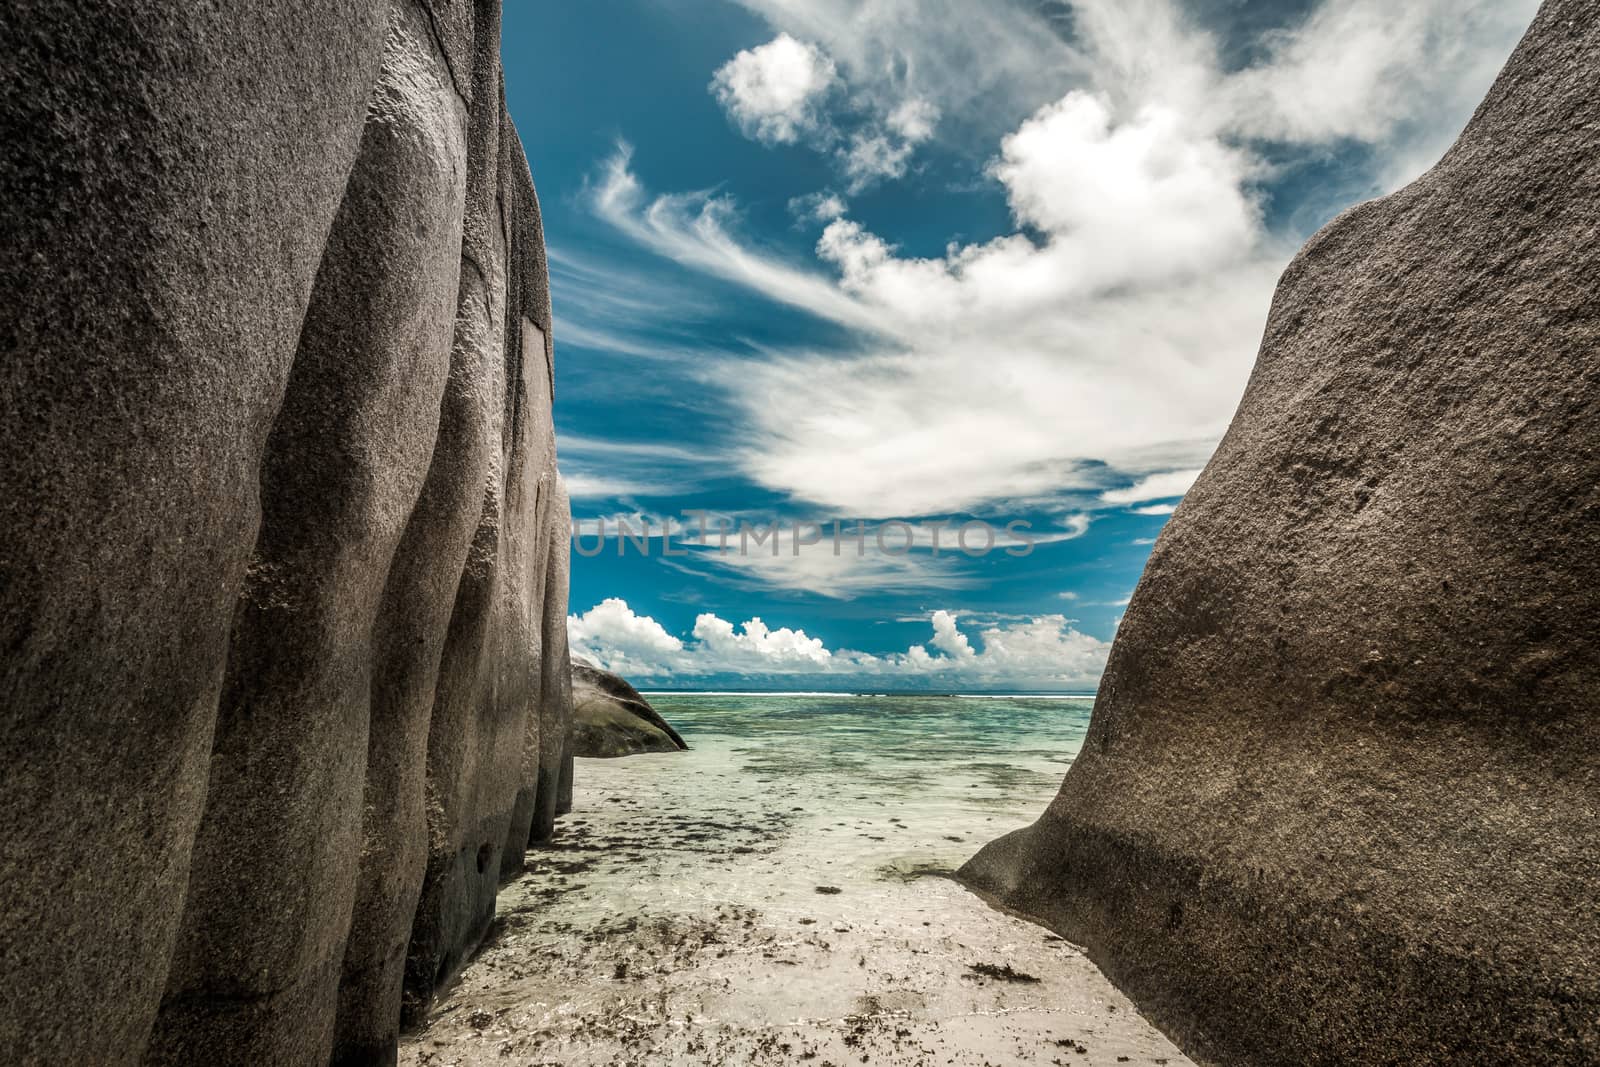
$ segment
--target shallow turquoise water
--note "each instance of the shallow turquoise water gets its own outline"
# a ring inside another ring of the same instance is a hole
[[[528,871],[500,892],[500,932],[401,1056],[404,1067],[444,1064],[560,1063],[581,1067],[642,1063],[689,1067],[717,1064],[944,1064],[991,1067],[1061,1064],[1071,1043],[1074,1063],[1188,1064],[1076,947],[1014,915],[993,909],[948,876],[986,842],[1035,820],[1050,801],[1083,741],[1091,703],[1086,699],[647,693],[691,745],[691,750],[577,761],[573,811],[562,818],[550,848],[530,853]],[[1031,980],[1001,983],[982,979],[978,964],[1013,968]]]
[[[646,697],[681,733],[695,754],[690,759],[708,778],[801,797],[806,814],[851,822],[898,817],[908,831],[887,849],[897,862],[958,863],[984,840],[1033,821],[1054,796],[1082,744],[1093,700],[1086,698],[1049,698],[649,693]]]
[[[648,700],[689,740],[732,739],[749,755],[805,752],[813,759],[834,765],[903,764],[907,769],[946,765],[965,769],[1006,768],[1059,775],[1076,757],[1088,725],[1092,697],[868,696],[824,694],[720,694],[647,693]]]

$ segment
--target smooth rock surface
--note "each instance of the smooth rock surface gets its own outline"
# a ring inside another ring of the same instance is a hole
[[[236,605],[261,519],[258,489],[269,434],[288,385],[313,287],[359,146],[384,47],[387,4],[367,0],[199,5],[160,0],[88,5],[57,0],[16,0],[0,12],[0,291],[0,727],[4,848],[0,852],[0,1028],[10,1063],[138,1063],[163,990],[179,930]]]
[[[568,493],[558,477],[553,486],[548,535],[554,548],[547,556],[546,562],[543,633],[541,651],[541,686],[539,704],[539,744],[527,746],[525,760],[537,752],[538,760],[532,820],[525,846],[547,843],[554,835],[556,818],[571,806],[572,735],[574,724],[569,645],[566,625],[570,568],[571,511]],[[567,792],[563,800],[563,781]]]
[[[227,1047],[231,1062],[310,1062],[327,1055],[355,885],[372,687],[371,637],[390,566],[434,451],[455,306],[465,159],[464,114],[421,12],[396,6],[360,150],[316,283],[286,394],[267,444],[260,477],[263,519],[236,613],[213,749],[205,815],[196,840],[182,930],[146,1062],[194,1064]]]
[[[478,205],[470,189],[457,346],[481,352],[496,384],[487,394],[503,401],[485,438],[493,457],[449,626],[428,742],[426,808],[428,853],[405,966],[405,1007],[408,1015],[423,1010],[437,989],[453,977],[490,927],[502,870],[514,870],[527,837],[512,831],[524,785],[527,747],[563,744],[559,732],[538,730],[544,595],[558,594],[564,619],[566,589],[547,589],[548,560],[569,548],[564,499],[555,494],[553,431],[549,415],[553,380],[549,292],[537,202],[520,145],[502,111],[496,111],[495,151],[482,168],[494,197],[485,199],[481,225],[470,222]],[[486,87],[480,87],[476,100],[496,99]]]
[[[553,356],[546,258],[532,178],[503,104],[498,0],[194,5],[158,0],[91,6],[24,0],[0,15],[8,75],[0,83],[0,278],[0,676],[5,846],[0,862],[0,1022],[9,1063],[392,1063],[408,957],[429,962],[412,995],[423,1000],[472,950],[492,915],[501,849],[524,847],[505,833],[531,743],[536,767],[562,766],[564,709],[542,709],[541,673],[566,645],[539,652],[539,632],[565,611],[564,529],[551,418]]]
[[[485,270],[504,272],[492,232],[502,229],[497,205],[501,118],[498,78],[498,13],[493,4],[455,5],[443,20],[434,8],[435,26],[445,27],[441,48],[459,97],[468,103],[464,202],[447,383],[441,403],[438,436],[426,482],[390,572],[385,608],[376,637],[381,669],[375,669],[372,724],[369,736],[362,853],[357,902],[343,961],[334,1062],[341,1064],[384,1062],[393,1055],[407,958],[428,851],[429,827],[425,765],[430,728],[441,681],[442,656],[457,590],[483,511],[484,489],[495,466],[503,461],[506,351],[482,325],[491,295],[485,291]],[[474,32],[485,39],[479,48],[471,45]],[[455,767],[454,773],[471,774],[471,767]]]
[[[611,758],[647,752],[670,752],[684,750],[688,747],[678,734],[630,684],[618,676],[578,659],[571,664],[572,706],[573,710],[572,751],[575,756],[591,758]]]
[[[1082,755],[1039,822],[988,847],[961,870],[966,881],[1087,947],[1099,965],[1196,1058],[1239,1064],[1574,1064],[1600,1060],[1600,456],[1600,2],[1550,0],[1461,139],[1437,167],[1398,194],[1351,210],[1314,238],[1284,274],[1249,391],[1223,444],[1162,535],[1120,628]]]

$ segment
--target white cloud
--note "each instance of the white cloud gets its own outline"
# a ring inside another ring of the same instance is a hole
[[[1102,99],[1077,93],[1040,112],[1007,140],[994,172],[1007,186],[1020,222],[1045,230],[1042,243],[1020,234],[951,249],[942,259],[907,258],[852,219],[837,218],[824,229],[816,250],[837,278],[783,263],[743,246],[727,229],[728,212],[706,199],[692,213],[672,198],[645,199],[623,158],[613,162],[609,196],[601,208],[620,226],[673,256],[874,338],[861,353],[796,352],[714,378],[749,424],[754,446],[740,452],[747,474],[763,485],[845,513],[917,515],[970,509],[989,502],[1050,497],[1063,488],[1096,488],[1095,462],[1132,475],[1201,461],[1224,428],[1246,376],[1277,265],[1241,185],[1246,164],[1227,148],[1191,137],[1174,115],[1152,109],[1117,127]]]
[[[683,265],[760,291],[770,298],[837,322],[871,332],[878,326],[873,317],[818,272],[791,264],[769,253],[741,242],[730,230],[737,212],[731,200],[703,191],[649,198],[630,168],[633,148],[621,141],[603,169],[599,182],[590,191],[595,213],[633,241]]]
[[[931,643],[934,647],[957,661],[974,659],[977,654],[971,645],[967,636],[958,629],[956,617],[946,610],[934,611],[931,619],[935,633]]]
[[[1125,121],[1116,122],[1107,99],[1076,91],[1039,111],[1004,141],[994,173],[1005,186],[1017,221],[1038,227],[1053,239],[1041,253],[1072,261],[1053,278],[1079,293],[1092,293],[1125,284],[1151,285],[1243,259],[1253,252],[1261,239],[1257,212],[1243,186],[1251,165],[1245,156],[1216,139],[1199,134],[1181,112],[1162,105],[1147,105]]]
[[[585,613],[568,617],[568,634],[573,655],[585,657],[607,669],[625,673],[636,671],[647,674],[659,670],[666,664],[682,662],[683,642],[670,634],[651,617],[636,615],[622,598],[608,598]]]
[[[753,591],[781,590],[810,593],[837,600],[850,600],[862,595],[979,589],[987,582],[976,560],[991,555],[1026,556],[1039,546],[1075,539],[1089,529],[1089,515],[1069,515],[1057,520],[1061,529],[1034,529],[973,520],[948,520],[888,523],[841,521],[836,537],[832,523],[780,523],[773,531],[771,515],[722,515],[709,520],[703,541],[697,524],[676,522],[674,540],[687,550],[684,556],[663,561],[677,569],[729,587]]]
[[[982,125],[979,119],[1009,123],[1041,101],[1061,95],[1082,68],[1080,53],[1065,39],[1042,5],[1002,0],[738,0],[776,29],[818,42],[836,62],[843,77],[858,94],[879,103],[879,110],[886,115],[901,101],[921,100],[959,117],[964,126]]]
[[[817,100],[835,81],[835,66],[817,46],[799,41],[785,32],[766,44],[740,52],[715,73],[710,89],[730,116],[748,136],[769,143],[793,143],[818,127]]]
[[[603,475],[592,475],[573,471],[564,475],[570,498],[575,500],[590,499],[607,499],[625,496],[646,495],[661,489],[659,485]]]
[[[810,593],[836,600],[849,600],[860,596],[978,588],[980,581],[961,567],[958,557],[946,554],[936,559],[924,554],[885,554],[873,552],[859,558],[848,548],[836,556],[830,549],[806,549],[799,556],[761,552],[703,552],[677,562],[677,566],[731,587],[754,591],[781,590]]]
[[[903,100],[887,117],[886,125],[889,130],[910,144],[919,144],[931,138],[940,117],[939,108],[930,101],[918,98]]]
[[[1201,473],[1199,468],[1164,472],[1145,477],[1130,487],[1106,491],[1100,495],[1100,501],[1108,505],[1124,505],[1138,503],[1149,500],[1159,500],[1182,496],[1190,489]]]
[[[1073,629],[1068,620],[1059,615],[1044,615],[1024,623],[986,628],[981,635],[983,651],[976,659],[980,663],[979,672],[989,677],[1045,680],[1066,684],[1096,681],[1104,668],[1110,644]]]
[[[955,530],[940,531],[941,554],[934,556],[931,550],[936,532],[925,526],[841,523],[836,544],[832,525],[780,524],[773,530],[771,516],[722,516],[709,522],[703,542],[698,526],[685,532],[684,543],[700,547],[668,565],[726,586],[753,591],[778,590],[810,593],[836,600],[849,600],[864,594],[888,594],[974,588],[981,582],[964,567]],[[1021,543],[999,531],[996,537],[995,551]],[[974,534],[971,542],[975,549],[982,544]]]
[[[668,443],[645,440],[621,441],[583,435],[560,434],[558,438],[558,447],[569,493],[575,500],[628,498],[639,496],[664,496],[703,484],[718,471],[719,457]]]
[[[819,639],[808,637],[803,631],[786,628],[772,630],[758,617],[745,621],[739,629],[709,612],[697,616],[693,632],[701,651],[712,660],[731,669],[740,664],[762,671],[782,672],[787,668],[824,668],[832,661],[832,654]]]
[[[823,50],[783,32],[767,44],[740,52],[716,72],[709,89],[746,135],[767,144],[806,144],[833,155],[853,195],[882,181],[904,177],[916,147],[931,139],[940,117],[940,108],[930,100],[913,95],[879,93],[879,85],[870,79],[860,91],[829,92],[841,86],[835,65]],[[837,106],[825,110],[824,104],[831,96]]]
[[[789,212],[800,221],[826,224],[845,215],[848,210],[848,205],[839,195],[829,192],[821,192],[793,198],[788,203]]]
[[[1133,514],[1144,516],[1164,516],[1173,514],[1176,510],[1176,504],[1167,503],[1143,506],[1131,509]]]
[[[872,124],[856,131],[839,151],[839,160],[853,196],[881,181],[904,178],[916,147],[931,138],[939,118],[938,108],[926,100],[912,99],[902,102],[889,112],[881,124]]]
[[[738,0],[777,30],[818,42],[833,57],[842,76],[859,92],[886,101],[921,99],[976,136],[1016,120],[1074,88],[1100,87],[1117,95],[1119,108],[1157,102],[1195,112],[1206,124],[1247,137],[1317,143],[1345,137],[1391,145],[1399,157],[1438,151],[1464,120],[1538,7],[1537,0],[1324,0],[1255,43],[1258,59],[1242,71],[1226,71],[1217,53],[1223,25],[1197,22],[1192,5],[1173,0],[986,0]]]
[[[1092,517],[1082,512],[1063,516],[1057,520],[1058,524],[1066,530],[1066,539],[1075,539],[1086,534],[1091,525]]]
[[[952,123],[967,128],[996,109],[1012,113],[989,172],[1010,200],[1014,233],[950,246],[942,256],[911,256],[849,215],[832,213],[809,265],[776,255],[740,238],[733,204],[707,192],[649,197],[620,153],[612,162],[596,206],[619,229],[664,255],[845,327],[855,335],[849,345],[706,367],[704,382],[723,393],[747,429],[738,459],[750,479],[781,494],[855,515],[927,515],[1060,499],[1065,490],[1092,497],[1201,467],[1230,419],[1253,360],[1275,280],[1301,235],[1268,232],[1256,196],[1269,168],[1264,140],[1304,146],[1309,160],[1354,139],[1370,148],[1377,180],[1391,182],[1455,132],[1532,12],[1534,0],[1419,0],[1413,4],[1325,0],[1303,21],[1257,43],[1259,60],[1239,71],[1224,67],[1217,40],[1172,0],[1072,0],[1069,21],[1051,21],[1048,5],[927,0],[743,0],[782,32],[820,43],[854,93],[870,95],[878,116],[840,146],[863,179],[907,166],[897,147]]]
[[[757,617],[736,625],[710,612],[698,615],[689,640],[676,639],[650,617],[636,615],[623,600],[611,598],[585,613],[567,619],[573,653],[636,680],[692,679],[716,675],[781,678],[824,676],[840,679],[895,679],[911,685],[934,684],[951,688],[1082,688],[1097,684],[1110,644],[1077,631],[1063,615],[1045,615],[1017,621],[994,621],[979,632],[977,645],[960,629],[957,613],[941,609],[926,616],[933,632],[928,644],[913,644],[903,652],[880,655],[844,649],[830,650],[822,640],[788,627],[772,628]]]
[[[1474,102],[1504,60],[1510,43],[1525,29],[1537,9],[1539,0],[1411,0],[1399,4],[1386,0],[1330,0],[1319,5],[1300,26],[1272,35],[1265,60],[1229,78],[1220,91],[1232,127],[1243,134],[1281,141],[1321,143],[1343,138],[1373,143],[1387,141],[1423,119],[1432,130],[1416,132],[1437,151],[1459,121],[1463,105]],[[1441,111],[1450,117],[1443,123],[1436,121]]]
[[[901,178],[905,173],[913,148],[909,142],[892,139],[880,132],[867,131],[854,134],[842,155],[843,171],[849,182],[850,193],[857,194],[880,180]]]

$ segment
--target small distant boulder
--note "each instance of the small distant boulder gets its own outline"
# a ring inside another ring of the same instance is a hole
[[[670,752],[689,748],[677,733],[630,684],[618,676],[575,658],[572,663],[573,730],[572,735],[573,753],[580,757],[611,758],[649,752]]]

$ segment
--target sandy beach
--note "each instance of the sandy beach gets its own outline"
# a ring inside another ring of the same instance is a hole
[[[1077,948],[1037,926],[994,910],[946,876],[984,840],[1024,823],[1056,775],[1048,767],[996,779],[981,760],[950,763],[975,768],[966,781],[934,764],[931,788],[892,768],[831,759],[829,738],[843,747],[852,730],[840,723],[812,736],[804,766],[798,732],[764,731],[759,738],[690,732],[691,752],[580,762],[575,812],[561,821],[556,846],[531,856],[528,872],[501,892],[498,923],[481,953],[400,1052],[405,1065],[833,1064],[1189,1064]],[[903,802],[908,780],[917,803]]]

